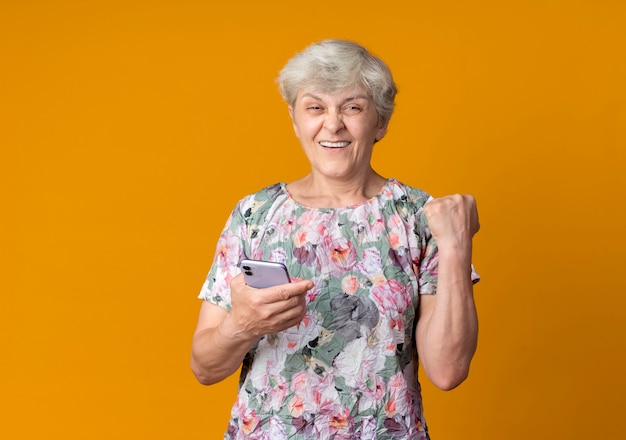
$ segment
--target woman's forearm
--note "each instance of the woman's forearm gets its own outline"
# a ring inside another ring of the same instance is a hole
[[[425,302],[423,311],[420,305],[420,317],[418,323],[418,352],[420,361],[431,381],[441,389],[451,389],[463,382],[469,373],[469,367],[477,345],[478,322],[473,293],[473,287],[471,279],[471,250],[457,251],[439,248],[438,288],[435,296],[420,299]]]
[[[231,329],[228,316],[220,325],[202,330],[194,335],[192,343],[191,368],[198,381],[205,385],[214,384],[226,378],[237,371],[247,353],[254,343],[256,339]]]

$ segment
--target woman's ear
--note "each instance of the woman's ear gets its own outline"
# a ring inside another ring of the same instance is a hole
[[[387,132],[388,126],[388,122],[384,122],[378,129],[375,138],[375,142],[378,142],[383,139]]]

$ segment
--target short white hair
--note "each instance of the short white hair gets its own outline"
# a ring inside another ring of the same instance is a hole
[[[367,49],[357,43],[345,40],[329,39],[312,44],[291,58],[280,72],[277,81],[281,95],[288,105],[294,106],[299,89],[310,87],[324,93],[331,93],[355,87],[360,87],[371,97],[378,114],[379,121],[381,125],[388,123],[394,110],[395,100],[397,89],[388,66],[379,58],[369,53]]]

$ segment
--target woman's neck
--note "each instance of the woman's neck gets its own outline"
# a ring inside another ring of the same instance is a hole
[[[287,189],[293,199],[303,205],[315,208],[336,208],[352,206],[371,199],[377,195],[388,180],[372,170],[365,175],[350,179],[334,179],[323,176],[318,176],[312,173],[287,185]]]

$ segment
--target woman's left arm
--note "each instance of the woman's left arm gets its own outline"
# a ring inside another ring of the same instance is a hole
[[[448,390],[455,388],[465,380],[469,372],[470,363],[477,347],[478,320],[473,295],[473,285],[471,277],[472,247],[472,238],[479,228],[478,215],[474,198],[469,195],[454,195],[434,199],[424,206],[424,210],[432,235],[438,245],[438,274],[437,293],[433,295],[421,295],[416,335],[416,341],[419,360],[432,383],[441,389]]]

